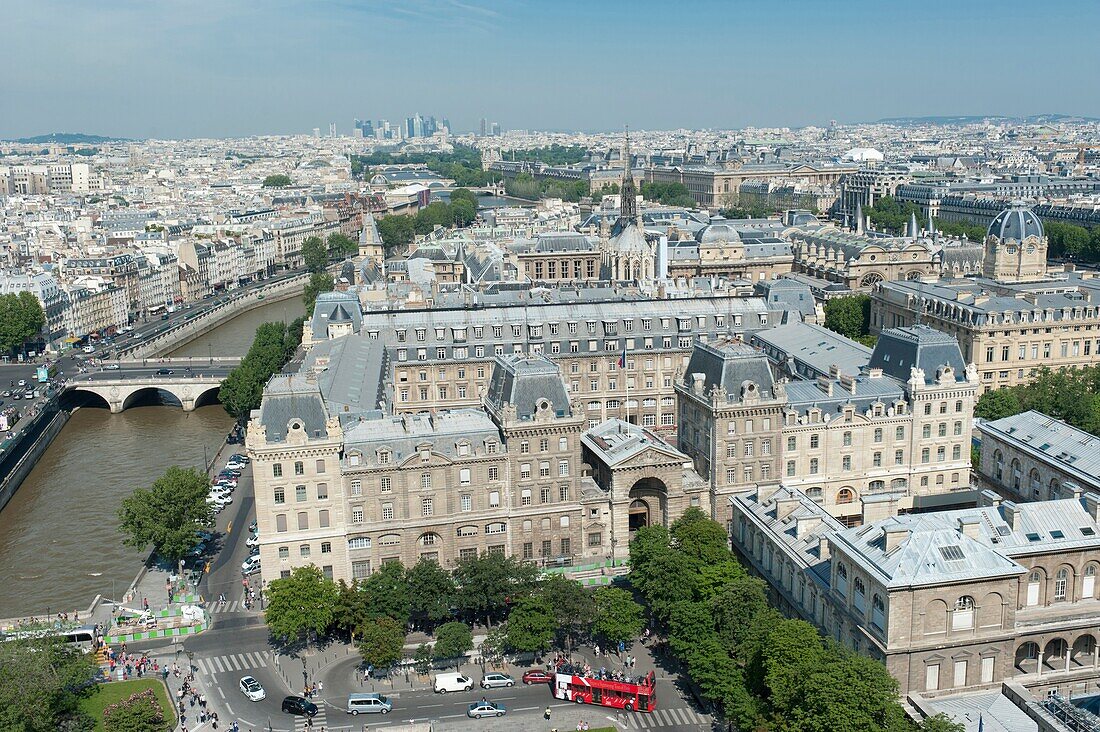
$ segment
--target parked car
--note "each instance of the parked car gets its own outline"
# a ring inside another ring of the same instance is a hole
[[[260,570],[260,561],[259,556],[251,556],[242,562],[242,573],[246,575],[254,574]]]
[[[232,460],[226,464],[225,468],[228,470],[240,471],[246,466],[242,463]]]
[[[433,688],[436,693],[444,694],[448,692],[463,691],[469,691],[473,685],[471,678],[460,673],[456,672],[438,673],[435,678]]]
[[[259,542],[258,535],[252,533],[246,541],[246,547],[257,547]]]
[[[240,679],[239,683],[239,687],[241,691],[250,701],[257,702],[266,698],[266,693],[261,684],[253,676],[245,676]]]
[[[522,682],[526,685],[546,683],[551,683],[553,680],[553,675],[546,671],[535,669],[525,671],[521,678]]]
[[[479,719],[485,716],[493,716],[500,717],[505,715],[506,711],[504,704],[483,700],[468,705],[467,716],[472,718]]]
[[[258,522],[254,519],[249,526],[249,531],[254,534],[258,533]]]
[[[506,674],[493,672],[484,674],[480,684],[483,689],[507,687],[513,687],[515,683],[514,679]]]
[[[318,713],[318,706],[304,697],[296,696],[288,696],[283,699],[281,706],[282,711],[289,714],[311,717]]]

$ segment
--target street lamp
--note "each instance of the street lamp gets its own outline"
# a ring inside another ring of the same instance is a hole
[[[308,686],[308,675],[306,663],[306,660],[303,656],[302,660],[303,668],[303,690]]]

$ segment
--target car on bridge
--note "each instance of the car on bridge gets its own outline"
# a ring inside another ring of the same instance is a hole
[[[103,368],[106,370],[120,370],[120,365],[117,363],[113,364],[108,364]]]
[[[171,369],[165,368],[161,368],[156,371],[156,375],[160,375],[162,376],[167,375],[171,375],[175,372]]]

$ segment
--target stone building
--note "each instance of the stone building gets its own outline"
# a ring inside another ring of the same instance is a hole
[[[1048,500],[1068,497],[1082,490],[1100,493],[1100,438],[1036,411],[1029,411],[998,420],[978,423],[977,430],[981,437],[979,476],[989,487],[1006,497],[1025,501]]]
[[[521,275],[534,282],[564,283],[571,282],[589,282],[599,280],[601,273],[601,254],[597,243],[582,234],[571,232],[545,232],[536,234],[531,239],[518,239],[507,247],[507,258],[515,263],[516,270]]]
[[[868,236],[862,233],[861,227],[854,232],[845,231],[833,226],[794,228],[785,232],[784,237],[791,242],[795,270],[828,281],[840,283],[852,290],[869,288],[879,282],[895,280],[920,280],[937,277],[940,269],[936,252],[937,248],[931,239],[920,235],[915,222],[911,222],[912,233],[903,237]]]
[[[1100,562],[1100,499],[1095,495],[1039,503],[1013,504],[988,493],[978,508],[894,516],[847,530],[798,490],[762,485],[757,491],[731,496],[731,536],[735,550],[770,584],[773,596],[785,612],[813,623],[837,641],[881,661],[899,682],[903,696],[934,696],[1000,686],[1006,679],[1021,683],[1037,695],[1055,688],[1065,695],[1094,687],[1099,676],[1095,616],[1100,609],[1095,578]]]

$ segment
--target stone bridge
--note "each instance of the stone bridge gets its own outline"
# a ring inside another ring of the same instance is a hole
[[[179,403],[185,411],[191,411],[197,407],[217,402],[217,396],[222,381],[236,364],[221,358],[218,363],[188,367],[184,358],[182,365],[179,360],[148,363],[117,364],[118,368],[101,370],[93,373],[83,374],[65,384],[62,394],[91,394],[105,402],[112,413],[122,412],[141,397],[155,394],[165,401]]]

